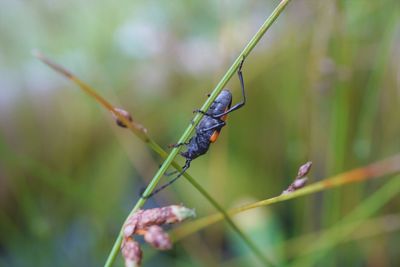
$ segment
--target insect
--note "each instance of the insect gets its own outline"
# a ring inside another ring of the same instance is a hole
[[[246,102],[244,82],[242,72],[244,57],[239,66],[238,72],[237,72],[241,86],[242,96],[243,97],[242,101],[231,107],[232,101],[232,95],[230,91],[226,89],[222,90],[206,112],[200,110],[196,110],[193,112],[199,112],[205,115],[204,116],[196,128],[195,135],[186,143],[178,143],[171,146],[174,147],[186,146],[188,150],[180,153],[186,160],[181,172],[179,172],[177,176],[148,195],[144,198],[148,198],[159,192],[177,180],[190,167],[191,161],[207,152],[211,144],[217,140],[222,129],[226,124],[227,115],[232,112],[244,106]],[[169,176],[177,173],[179,171],[176,171],[165,175]]]

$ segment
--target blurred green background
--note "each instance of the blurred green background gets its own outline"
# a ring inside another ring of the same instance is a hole
[[[129,132],[117,127],[108,113],[73,84],[31,56],[31,49],[39,49],[95,88],[112,103],[129,111],[135,119],[146,126],[151,136],[163,147],[176,142],[192,117],[192,110],[201,106],[209,93],[278,2],[257,0],[251,1],[110,1],[2,0],[0,7],[0,266],[98,266],[103,264],[125,217],[136,202],[140,189],[150,181],[162,160]],[[243,69],[248,99],[246,107],[232,114],[217,143],[212,146],[208,154],[194,161],[189,171],[225,208],[278,195],[291,183],[300,165],[310,160],[314,163],[310,179],[315,181],[392,155],[400,151],[400,4],[398,0],[364,1],[360,0],[346,1],[293,0],[248,58]],[[304,244],[289,242],[295,238],[334,226],[390,179],[381,179],[308,196],[238,216],[237,224],[277,262],[296,264]],[[172,251],[159,253],[144,245],[144,266],[258,266],[258,261],[225,223],[219,223],[177,243]],[[399,197],[395,197],[373,216],[382,219],[365,230],[376,234],[350,240],[331,247],[313,266],[400,266]],[[199,217],[214,213],[214,209],[184,178],[146,203],[146,208],[182,203],[196,209]],[[240,100],[239,82],[235,76],[229,83],[235,102]],[[120,257],[115,266],[123,266]],[[318,235],[307,242],[312,244]]]

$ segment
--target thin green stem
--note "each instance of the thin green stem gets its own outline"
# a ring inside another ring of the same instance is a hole
[[[294,259],[303,257],[307,253],[316,253],[324,249],[324,245],[321,246],[321,243],[317,239],[324,239],[328,241],[330,236],[334,237],[342,233],[348,233],[348,234],[336,242],[336,245],[349,242],[360,242],[361,240],[370,238],[381,235],[389,234],[400,230],[400,213],[395,213],[369,219],[362,220],[362,218],[354,218],[354,220],[350,222],[345,222],[341,221],[339,225],[335,225],[329,228],[295,237],[277,245],[279,249],[283,249],[286,253],[287,259]],[[305,250],[304,248],[311,244],[313,244],[312,248]],[[359,224],[361,220],[361,224]]]
[[[400,172],[400,154],[391,157],[371,164],[366,166],[343,173],[337,175],[309,185],[292,193],[285,194],[235,208],[231,209],[227,212],[229,216],[232,216],[245,211],[256,208],[266,206],[291,199],[337,187],[347,184],[356,182],[360,182],[388,175]],[[222,215],[217,213],[186,224],[172,231],[174,240],[178,240],[188,235],[201,230],[206,227],[223,219]]]
[[[144,195],[150,194],[153,191],[165,172],[171,165],[180,172],[181,168],[174,160],[179,151],[178,148],[173,149],[169,155],[155,142],[148,136],[147,131],[143,126],[135,122],[131,122],[115,110],[113,106],[90,87],[71,73],[60,66],[54,63],[36,51],[35,56],[55,70],[74,82],[83,90],[91,96],[114,115],[136,135],[146,143],[152,149],[162,157],[166,159],[146,189]],[[238,68],[240,61],[249,54],[272,24],[284,9],[290,0],[282,0],[280,3],[263,24],[238,57],[218,84],[200,110],[206,111]],[[193,178],[185,172],[184,176],[194,187],[200,191],[204,196],[225,218],[227,222],[239,235],[244,241],[265,265],[271,265],[262,252],[233,222],[228,216],[226,212]],[[111,266],[117,256],[122,239],[122,230],[118,236],[108,257],[105,266]],[[204,114],[198,113],[195,117],[192,124],[188,126],[178,142],[186,142]],[[132,214],[142,207],[145,203],[146,199],[140,198],[132,210],[130,214]]]
[[[243,58],[247,57],[266,32],[291,0],[282,0],[279,4],[256,33],[231,66],[221,80],[217,85],[201,108],[202,111],[207,111],[208,109],[227,83],[237,70]],[[151,194],[164,174],[173,162],[179,151],[179,148],[173,148],[170,153],[149,184],[143,194],[144,196]],[[265,265],[271,265],[270,261],[265,256],[263,252],[259,249],[232,223],[230,219],[228,219],[228,223],[237,231],[247,244]],[[192,122],[186,129],[178,141],[178,143],[184,143],[188,141],[191,135],[203,116],[203,113],[197,113]],[[122,232],[121,230],[107,259],[105,266],[111,266],[115,259],[122,241]],[[130,213],[133,214],[145,204],[146,199],[140,198]]]
[[[385,184],[370,196],[352,212],[336,224],[335,228],[325,234],[319,237],[311,243],[303,247],[302,254],[300,258],[294,262],[291,266],[301,267],[314,266],[316,265],[317,261],[327,256],[330,249],[343,240],[344,240],[360,226],[366,218],[370,217],[375,213],[400,192],[400,176],[397,176]],[[353,223],[349,228],[343,230],[343,226],[350,224]],[[318,248],[318,253],[310,253],[316,250]],[[308,258],[303,256],[309,254]]]
[[[116,110],[110,103],[87,84],[61,66],[53,62],[42,54],[36,51],[34,55],[43,62],[75,83],[84,91],[92,97],[106,109],[109,111],[125,125],[137,136],[148,145],[151,149],[157,153],[163,158],[167,158],[168,153],[161,148],[147,133],[147,130],[140,124],[134,121],[130,121],[118,112]],[[185,172],[184,177],[222,214],[224,215],[227,222],[239,235],[252,250],[256,250],[256,247],[233,222],[228,216],[226,212],[221,205],[219,205],[217,201],[211,197],[205,189],[201,187],[192,176]],[[172,166],[180,172],[182,171],[181,166],[173,160]],[[118,246],[114,245],[122,240],[118,239],[116,243],[114,244],[113,251],[118,252]]]
[[[167,158],[168,153],[164,150],[147,134],[147,130],[141,125],[134,121],[130,121],[118,112],[116,110],[106,99],[101,96],[92,88],[70,72],[61,66],[53,62],[40,53],[35,51],[35,56],[43,62],[75,83],[84,91],[92,97],[105,108],[109,111],[125,125],[137,136],[148,145],[151,149],[157,153],[163,158]],[[234,223],[229,217],[221,205],[214,199],[208,193],[200,184],[198,184],[194,178],[185,172],[184,177],[222,214],[224,215],[227,222],[242,238],[254,251],[255,246]],[[180,172],[183,170],[177,162],[173,161],[172,166]],[[114,246],[112,251],[118,252],[118,247]],[[116,243],[120,242],[118,239]]]

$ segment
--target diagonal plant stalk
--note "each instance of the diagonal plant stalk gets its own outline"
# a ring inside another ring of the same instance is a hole
[[[269,28],[286,6],[290,0],[282,0],[280,3],[267,19],[243,50],[214,89],[203,105],[200,110],[206,112],[216,98],[230,79],[236,72],[241,62],[252,50],[260,40]],[[154,177],[142,195],[149,195],[154,189],[156,185],[163,175],[167,170],[178,153],[181,147],[174,147],[166,159],[158,170]],[[185,143],[189,140],[190,136],[202,118],[204,113],[198,112],[192,121],[186,129],[180,138],[177,143]],[[133,211],[134,212],[144,204],[145,199],[141,198],[138,202]]]
[[[291,0],[282,0],[267,19],[249,42],[217,85],[201,108],[200,110],[206,112],[208,109],[227,83],[237,70],[241,62],[253,49],[273,23],[278,17],[290,1]],[[148,195],[152,193],[159,181],[170,166],[177,155],[180,149],[179,147],[172,149],[170,153],[149,184],[143,194],[144,195]],[[199,111],[181,136],[177,143],[185,143],[189,140],[190,136],[204,115]],[[235,230],[240,234],[242,238],[264,264],[265,266],[272,265],[269,260],[265,257],[264,253],[256,247],[252,241],[237,228]],[[105,266],[111,266],[115,258],[122,241],[122,230],[118,236],[107,260]],[[145,204],[146,200],[145,198],[141,197],[136,204],[130,213],[130,215],[134,213],[138,210]],[[223,214],[227,215],[224,210]],[[233,222],[230,226],[234,226]]]
[[[286,252],[287,258],[292,259],[298,258],[310,253],[317,253],[324,249],[325,245],[317,240],[322,239],[329,241],[329,237],[332,236],[336,237],[339,234],[344,232],[349,233],[336,242],[337,245],[349,242],[359,242],[365,239],[372,238],[375,236],[385,235],[397,232],[400,230],[400,213],[395,213],[367,219],[361,221],[359,217],[354,221],[344,223],[341,221],[340,225],[336,225],[327,229],[323,229],[318,231],[302,235],[288,240],[283,243],[278,244],[278,247]],[[305,250],[304,248],[312,243],[313,246]],[[383,204],[385,200],[381,200]],[[359,204],[363,206],[363,203]]]
[[[131,122],[114,109],[114,107],[87,85],[81,81],[76,77],[61,67],[51,62],[41,54],[37,53],[36,56],[45,63],[77,84],[86,92],[93,97],[116,117],[126,125],[134,133],[145,142],[156,152],[165,158],[167,154],[163,149],[148,136],[145,128],[136,122]],[[242,59],[246,57],[252,50],[291,0],[282,0],[240,54],[217,85],[201,108],[202,111],[206,111],[227,83],[237,70]],[[272,265],[262,252],[254,244],[233,222],[227,215],[224,209],[189,175],[186,172],[184,175],[192,184],[198,190],[220,211],[227,221],[230,226],[237,232],[246,243],[265,265]],[[181,168],[174,160],[180,149],[174,147],[146,189],[143,194],[147,195],[152,192],[163,175],[171,165],[180,172]],[[203,113],[198,113],[194,118],[192,122],[186,129],[178,142],[186,142],[203,116]],[[122,241],[122,232],[121,230],[117,238],[104,266],[111,266],[115,259]],[[130,213],[131,215],[143,206],[146,202],[146,198],[140,198]]]
[[[39,52],[35,51],[34,53],[37,58],[78,85],[83,90],[91,96],[125,125],[136,135],[147,144],[154,151],[164,158],[165,158],[169,155],[152,139],[151,139],[147,133],[147,129],[137,122],[129,120],[118,112],[108,101],[101,96],[88,85],[60,65],[56,64]],[[191,176],[186,172],[182,175],[222,214],[227,222],[249,247],[251,250],[255,251],[256,255],[262,255],[261,251],[256,246],[240,229],[231,219],[227,214],[223,207]],[[183,171],[181,167],[175,160],[171,164],[174,168],[180,172]],[[118,248],[114,243],[113,252],[115,249],[115,253],[118,253]],[[134,213],[131,211],[130,215]],[[107,262],[105,266],[108,266]],[[116,254],[114,256],[115,259]]]
[[[34,54],[37,58],[78,85],[80,88],[91,96],[125,125],[154,151],[159,154],[162,158],[166,158],[168,156],[167,152],[152,139],[150,137],[147,133],[147,129],[137,122],[129,120],[118,112],[108,101],[101,96],[92,88],[70,72],[61,66],[56,64],[39,52],[35,50]],[[261,254],[260,250],[253,243],[237,226],[227,214],[223,207],[190,175],[186,171],[183,175],[211,204],[222,214],[227,222],[232,228],[253,251],[258,251],[257,253]],[[174,168],[180,172],[183,171],[181,167],[175,160],[171,164]],[[118,254],[118,248],[114,243],[113,251]],[[116,254],[115,253],[113,261],[115,258]],[[105,264],[108,266],[109,262]]]
[[[294,192],[267,199],[228,210],[227,212],[229,216],[232,216],[251,209],[266,206],[302,196],[338,187],[346,184],[364,181],[381,177],[385,175],[400,173],[400,154],[396,154],[396,155],[374,163],[342,173],[307,186]],[[187,236],[223,219],[222,215],[218,213],[190,222],[171,231],[174,240],[179,240]]]
[[[400,176],[396,176],[381,187],[353,210],[352,212],[336,223],[336,226],[332,230],[321,236],[320,236],[312,242],[303,247],[303,250],[298,260],[294,261],[290,266],[297,267],[315,266],[318,261],[327,256],[330,249],[335,246],[362,225],[363,221],[375,213],[399,193],[400,189]],[[319,249],[319,253],[310,253],[317,248]],[[352,223],[352,225],[346,229],[342,227],[349,224]],[[303,256],[308,254],[308,256]]]

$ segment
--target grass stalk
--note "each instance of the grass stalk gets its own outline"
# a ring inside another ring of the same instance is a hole
[[[345,185],[351,183],[360,182],[400,172],[400,154],[396,154],[395,156],[376,162],[366,166],[351,170],[309,185],[292,193],[286,194],[245,205],[227,211],[228,215],[232,216],[245,211],[255,208],[266,206],[302,196],[311,194]],[[179,240],[186,236],[198,231],[206,227],[223,219],[222,214],[215,214],[185,224],[172,231],[171,230],[174,240]]]
[[[359,242],[365,239],[396,232],[400,230],[400,214],[396,213],[361,221],[359,217],[357,220],[345,224],[341,223],[330,228],[296,237],[278,245],[280,249],[281,247],[286,253],[287,258],[295,258],[303,256],[308,253],[315,253],[324,249],[324,246],[317,246],[309,247],[306,252],[304,248],[314,243],[319,244],[321,243],[315,241],[322,237],[325,239],[329,236],[334,236],[338,233],[345,232],[349,234],[336,243],[336,245],[349,242]]]
[[[163,158],[167,158],[168,153],[152,139],[150,137],[147,133],[147,129],[140,124],[134,121],[130,121],[119,113],[115,109],[106,99],[101,96],[92,88],[70,72],[61,66],[56,64],[40,53],[35,51],[35,56],[43,62],[75,83],[84,91],[92,97],[121,121],[137,136],[148,145],[151,149],[157,153]],[[227,222],[232,228],[243,240],[250,248],[253,251],[257,251],[258,255],[262,255],[260,250],[255,245],[236,225],[229,217],[223,207],[190,175],[186,171],[183,175],[211,204],[222,214]],[[118,252],[118,247],[115,245],[122,241],[122,235],[120,234],[112,249],[113,251]],[[180,172],[182,169],[180,165],[174,160],[171,164],[174,168]],[[141,198],[142,202],[139,202],[135,205],[143,206],[145,199]],[[105,264],[107,266],[113,262]],[[134,213],[131,211],[130,215]],[[116,253],[113,260],[115,260]]]
[[[208,109],[227,83],[236,72],[243,58],[247,57],[266,32],[284,9],[286,7],[290,0],[282,0],[280,3],[266,20],[250,41],[243,50],[214,89],[203,105],[200,110],[207,111]],[[168,156],[161,166],[144,192],[143,195],[149,195],[155,188],[159,181],[170,166],[177,155],[180,149],[178,146],[177,148],[173,148]],[[180,138],[177,143],[185,143],[189,140],[190,136],[204,115],[200,112],[196,114],[193,120],[186,129]],[[262,251],[257,248],[251,240],[240,231],[239,232],[241,237],[265,265],[271,265],[270,261],[267,259]],[[105,266],[110,266],[113,261],[112,259],[115,258],[114,254],[116,254],[115,250],[119,249],[122,239],[122,233],[121,231],[114,245],[109,257],[110,261],[108,259]],[[130,214],[134,213],[144,205],[146,199],[140,198],[132,210]],[[234,229],[238,232],[238,229],[235,225]]]
[[[314,266],[320,260],[327,257],[330,249],[345,239],[358,228],[360,227],[365,219],[371,216],[398,194],[400,190],[400,176],[397,176],[386,183],[363,202],[352,212],[336,224],[336,225],[333,229],[306,246],[302,249],[302,254],[309,254],[309,257],[300,257],[300,259],[295,261],[291,266],[301,267]],[[342,227],[351,223],[353,223],[352,225],[346,228]],[[319,253],[310,253],[318,249]]]
[[[57,64],[55,64],[39,53],[35,53],[35,56],[55,70],[62,74],[75,83],[83,90],[98,101],[102,106],[108,110],[121,121],[136,135],[148,145],[148,146],[162,157],[166,159],[149,184],[142,195],[149,195],[155,188],[167,169],[172,166],[180,172],[181,168],[174,160],[179,151],[179,148],[172,149],[169,155],[147,134],[147,130],[141,125],[135,122],[131,122],[114,109],[112,105],[98,94],[89,86]],[[282,0],[249,42],[217,85],[201,108],[202,111],[206,111],[221,91],[237,70],[242,59],[247,57],[263,36],[273,23],[291,0]],[[266,266],[271,264],[264,254],[233,222],[228,216],[224,209],[189,175],[186,172],[184,175],[195,188],[200,191],[209,202],[219,211],[233,229],[242,239]],[[203,116],[201,113],[197,113],[192,122],[186,129],[177,143],[182,143],[186,142]],[[122,231],[120,231],[118,236],[106,261],[105,266],[111,266],[115,260],[119,250],[122,240]],[[141,208],[145,204],[146,199],[141,197],[131,211],[129,216]]]
[[[84,91],[92,97],[121,121],[137,136],[149,146],[149,147],[163,158],[167,158],[168,153],[149,136],[146,129],[140,124],[134,121],[130,121],[115,110],[115,108],[106,99],[101,96],[92,88],[70,72],[61,66],[56,64],[39,52],[34,52],[35,56],[43,62],[75,83]],[[229,217],[223,207],[190,175],[186,172],[182,175],[224,216],[227,222],[232,228],[253,251],[257,249],[250,239],[243,233]],[[180,165],[174,160],[171,165],[180,172],[182,169]],[[118,243],[122,241],[122,236],[119,236],[117,242],[113,245],[113,251],[118,252],[118,247],[114,245]]]

